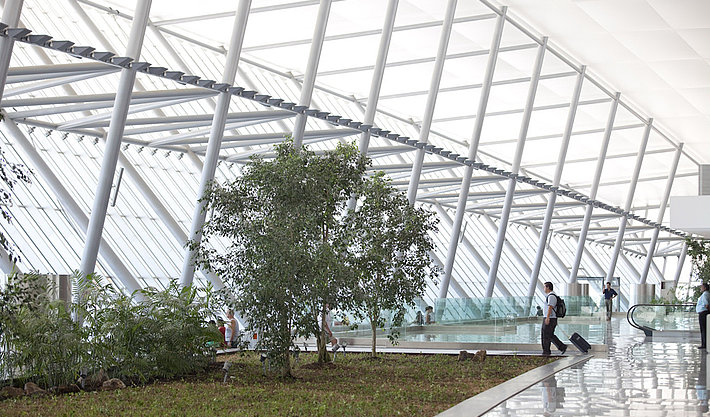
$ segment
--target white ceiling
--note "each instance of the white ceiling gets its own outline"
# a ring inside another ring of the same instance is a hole
[[[621,92],[627,101],[634,103],[643,114],[654,117],[655,123],[673,138],[686,143],[686,150],[702,163],[710,163],[710,1],[703,0],[507,0],[508,14],[526,23],[536,32],[550,37],[550,43],[558,46],[582,64],[588,65],[588,70],[607,82],[610,87]]]

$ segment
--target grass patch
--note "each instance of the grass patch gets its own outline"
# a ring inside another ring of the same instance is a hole
[[[243,356],[220,357],[220,360],[232,360],[231,378],[226,385],[221,384],[223,373],[215,369],[205,373],[178,380],[128,388],[117,391],[70,394],[56,397],[28,397],[0,402],[0,415],[19,416],[84,416],[107,415],[176,416],[208,416],[213,415],[266,416],[432,416],[468,398],[525,372],[555,360],[550,358],[534,357],[489,356],[484,362],[458,362],[456,356],[384,354],[375,362],[368,355],[350,353],[344,357],[339,355],[335,364],[324,367],[314,366],[316,354],[301,354],[301,363],[294,371],[295,379],[284,379],[274,376],[264,377],[258,355],[250,353]]]

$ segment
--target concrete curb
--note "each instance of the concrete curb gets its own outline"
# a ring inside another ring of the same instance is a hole
[[[532,386],[554,374],[575,365],[591,359],[594,355],[584,355],[566,357],[534,369],[472,397],[452,407],[437,415],[437,417],[470,417],[483,415],[503,402]]]

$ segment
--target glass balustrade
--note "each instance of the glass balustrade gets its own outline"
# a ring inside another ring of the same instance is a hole
[[[648,336],[652,336],[654,332],[680,331],[695,332],[699,332],[698,316],[695,310],[695,304],[654,305],[650,304],[639,304],[631,307],[627,314],[627,319],[632,326],[643,331]]]
[[[378,339],[386,338],[386,334],[393,330],[399,332],[399,342],[487,343],[518,344],[539,344],[542,318],[537,315],[537,306],[544,308],[540,300],[526,297],[508,297],[504,298],[451,298],[435,300],[431,317],[435,323],[426,324],[426,304],[406,309],[404,324],[393,329],[391,324],[392,312],[385,313],[386,323],[384,328],[378,330]],[[592,344],[603,344],[605,332],[602,320],[603,310],[591,297],[563,297],[567,307],[567,316],[559,321],[557,333],[560,338],[566,339],[565,334],[579,333]],[[357,338],[371,338],[371,328],[368,322],[354,322],[352,314],[346,313],[350,325],[335,324],[334,331],[338,337]],[[336,318],[336,323],[340,323],[341,319]]]

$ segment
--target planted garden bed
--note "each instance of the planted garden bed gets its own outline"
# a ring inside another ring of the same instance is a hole
[[[350,353],[343,357],[339,355],[336,362],[322,365],[316,364],[316,354],[302,354],[299,363],[293,369],[294,378],[282,378],[272,375],[264,376],[262,365],[256,354],[219,357],[232,362],[227,384],[222,384],[224,372],[212,366],[210,371],[178,380],[159,382],[112,391],[86,392],[56,396],[34,396],[0,401],[0,415],[49,415],[56,416],[133,415],[164,416],[177,415],[196,416],[219,415],[260,416],[432,416],[468,398],[538,366],[548,363],[554,359],[537,357],[489,356],[483,362],[470,359],[459,363],[456,356],[383,354],[374,359],[365,354]]]

